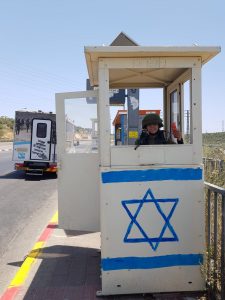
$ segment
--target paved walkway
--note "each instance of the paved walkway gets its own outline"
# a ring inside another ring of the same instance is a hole
[[[1,300],[10,300],[12,299],[19,300],[23,299],[28,300],[84,300],[101,299],[130,300],[139,299],[178,300],[204,299],[201,293],[191,293],[181,294],[177,293],[167,294],[125,295],[96,298],[96,291],[101,290],[100,271],[100,233],[72,232],[65,232],[57,227],[56,223],[50,222],[27,257],[24,262],[20,262],[21,268],[17,275],[11,283],[11,286]]]
[[[3,151],[12,151],[13,149],[13,143],[11,142],[0,142],[0,152]]]

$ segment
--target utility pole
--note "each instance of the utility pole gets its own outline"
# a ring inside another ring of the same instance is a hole
[[[185,132],[188,136],[190,133],[190,111],[188,110],[183,111],[185,112],[184,118],[186,118],[186,130]]]
[[[187,119],[187,130],[186,128],[187,132],[186,132],[189,136],[190,132],[190,113],[188,109],[187,111],[187,117],[186,115]]]

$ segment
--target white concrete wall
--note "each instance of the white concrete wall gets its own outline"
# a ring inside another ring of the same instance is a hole
[[[200,268],[205,247],[204,242],[204,204],[202,171],[201,167],[192,166],[181,166],[144,167],[124,169],[101,169],[102,178],[101,187],[101,228],[102,250],[102,291],[104,295],[111,294],[143,293],[200,290],[204,288],[204,281],[201,274]]]

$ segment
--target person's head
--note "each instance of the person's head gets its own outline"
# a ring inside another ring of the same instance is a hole
[[[150,134],[156,134],[159,129],[159,128],[163,127],[163,122],[159,115],[154,113],[152,113],[145,116],[142,121],[142,128],[147,130]]]

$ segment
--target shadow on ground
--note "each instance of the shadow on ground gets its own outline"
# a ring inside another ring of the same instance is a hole
[[[200,299],[207,299],[205,298],[201,298],[202,293],[181,293],[153,294],[131,295],[116,295],[112,296],[96,297],[96,292],[101,290],[100,269],[100,253],[98,249],[77,247],[61,245],[56,245],[49,247],[43,248],[41,252],[37,255],[38,250],[33,251],[28,255],[42,260],[42,261],[24,297],[24,300],[74,300],[90,300],[94,299],[127,300],[149,299],[162,300]]]
[[[45,173],[42,175],[25,175],[24,173],[24,176],[25,180],[30,181],[37,181],[48,180],[55,179],[57,178],[57,174],[55,173]]]
[[[0,179],[24,179],[25,177],[25,175],[23,171],[13,171],[5,175],[2,175],[1,174]]]
[[[56,177],[58,176],[54,173],[44,173],[44,174],[39,176],[35,175],[31,176],[32,175],[26,175],[24,171],[14,171],[4,175],[0,176],[0,179],[20,179],[32,181],[49,180],[58,178]]]
[[[95,296],[96,291],[100,289],[100,253],[97,249],[55,245],[57,246],[48,247],[44,248],[38,256],[42,261],[24,298],[24,300],[52,300],[75,299],[79,300],[96,299]],[[36,256],[36,251],[31,252],[29,256]]]

